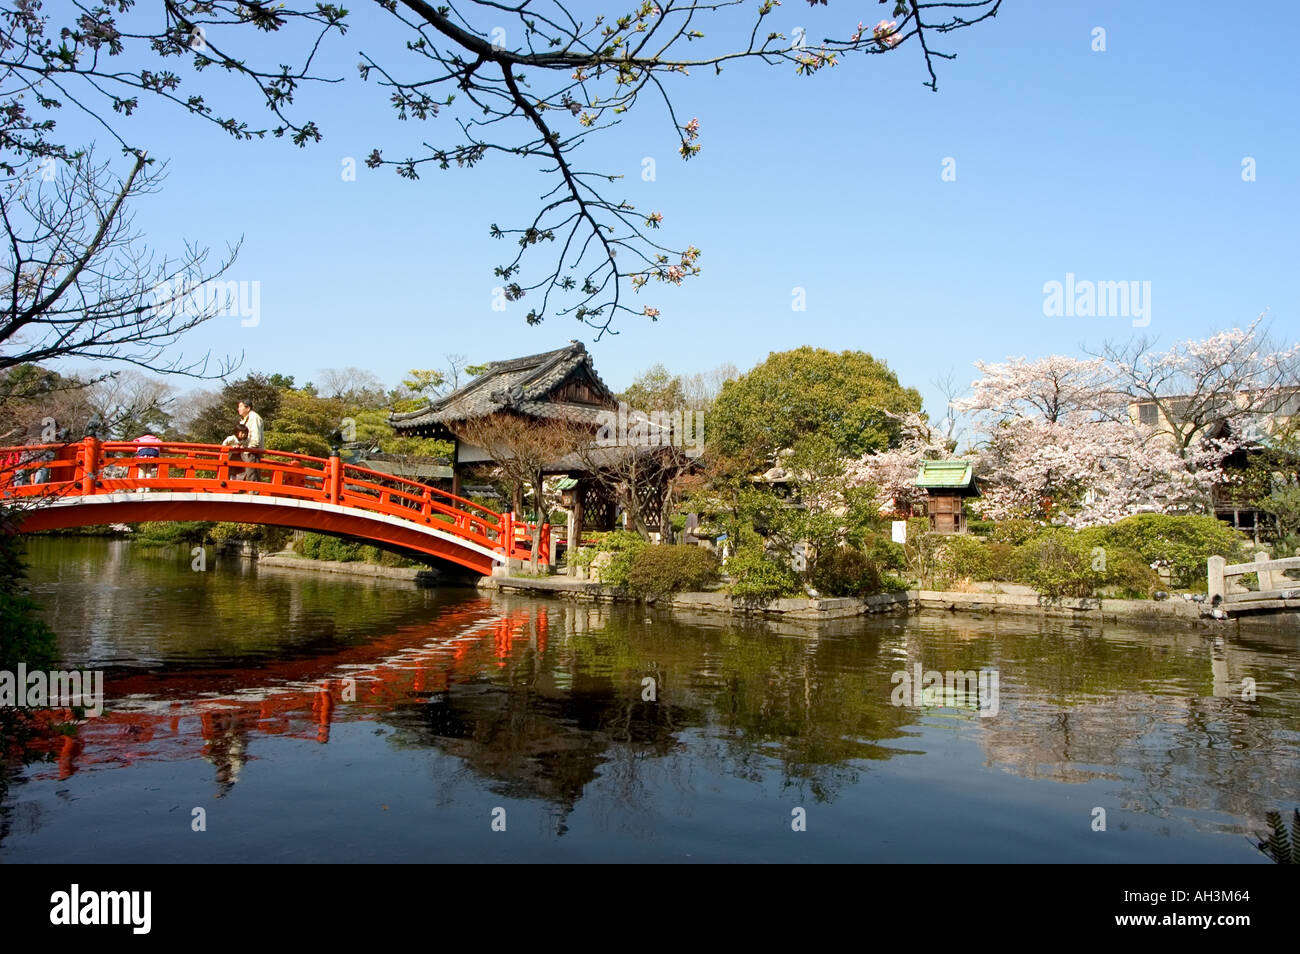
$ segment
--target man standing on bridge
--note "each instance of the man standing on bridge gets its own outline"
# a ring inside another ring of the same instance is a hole
[[[244,456],[245,461],[255,459],[258,451],[264,449],[264,431],[262,418],[257,413],[246,399],[241,399],[238,403],[237,409],[240,423],[246,427],[248,434],[243,446],[254,452]],[[251,468],[245,468],[240,479],[257,480],[258,476],[255,470]]]

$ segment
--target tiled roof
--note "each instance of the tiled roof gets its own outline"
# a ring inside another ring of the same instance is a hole
[[[355,461],[357,465],[371,470],[408,478],[451,480],[453,476],[453,469],[437,458],[383,453],[365,454]]]
[[[582,472],[594,469],[614,468],[633,456],[642,457],[661,455],[676,462],[683,458],[692,461],[702,455],[698,448],[675,448],[676,453],[671,453],[669,447],[658,445],[612,445],[590,447],[583,451],[569,454],[548,463],[543,472],[552,473]]]
[[[485,371],[463,387],[414,411],[392,414],[387,421],[399,432],[429,428],[509,410],[529,416],[559,418],[597,425],[601,408],[586,404],[558,403],[547,400],[549,394],[583,366],[612,409],[615,402],[612,394],[593,369],[590,356],[581,342],[573,341],[569,346],[557,350],[489,364]]]

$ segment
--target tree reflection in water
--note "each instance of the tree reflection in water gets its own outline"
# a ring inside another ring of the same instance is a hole
[[[933,617],[850,620],[814,627],[615,606],[480,595],[470,591],[429,594],[298,577],[259,578],[255,612],[239,617],[243,582],[180,577],[209,607],[207,618],[160,633],[121,623],[147,614],[128,586],[114,604],[87,600],[108,617],[78,624],[80,609],[70,598],[58,608],[67,657],[77,662],[118,644],[163,661],[109,670],[105,717],[79,723],[71,736],[48,739],[23,777],[38,781],[153,762],[207,759],[213,766],[211,794],[226,797],[246,778],[249,759],[288,760],[281,771],[293,774],[293,752],[267,744],[272,737],[332,747],[340,725],[374,723],[378,745],[428,766],[432,801],[447,805],[463,787],[544,806],[553,835],[567,832],[580,805],[603,825],[650,830],[728,787],[727,797],[782,798],[795,804],[860,800],[870,775],[960,798],[970,766],[949,766],[936,752],[971,753],[972,764],[1008,777],[1073,785],[1104,781],[1126,810],[1160,818],[1178,813],[1200,827],[1249,833],[1262,827],[1265,812],[1300,802],[1300,707],[1294,636],[1245,633],[1223,639],[1183,631],[1012,618]],[[991,719],[967,710],[892,705],[893,673],[917,666],[942,671],[998,670],[1001,708]],[[1240,687],[1246,677],[1256,680],[1256,698],[1243,699]],[[236,633],[222,632],[235,617],[250,621]],[[654,699],[644,696],[646,678],[654,679]]]

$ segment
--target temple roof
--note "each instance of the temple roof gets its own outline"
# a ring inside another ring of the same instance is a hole
[[[595,372],[590,356],[581,342],[573,340],[568,347],[538,354],[490,363],[485,370],[466,385],[414,411],[390,414],[388,421],[396,431],[440,430],[455,422],[510,411],[531,417],[556,418],[597,425],[602,411],[617,406],[613,394]],[[551,393],[582,371],[599,403],[552,400]]]
[[[616,445],[591,447],[583,451],[571,453],[548,463],[543,469],[544,473],[579,473],[615,467],[625,462],[631,457],[646,458],[658,455],[674,462],[688,461],[693,462],[703,455],[700,448],[647,444],[643,445]]]

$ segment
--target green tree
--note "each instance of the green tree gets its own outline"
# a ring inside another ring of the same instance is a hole
[[[38,616],[38,606],[29,596],[23,584],[26,570],[22,558],[22,546],[20,538],[4,514],[0,514],[0,669],[12,671],[20,661],[32,668],[40,668],[53,662],[55,655],[55,638],[51,630]]]
[[[1284,551],[1288,555],[1300,547],[1300,416],[1293,416],[1274,429],[1260,448],[1250,455],[1249,463],[1243,468],[1230,474],[1230,486],[1243,498],[1273,518],[1264,522],[1264,529],[1271,545]]]
[[[266,432],[266,444],[269,449],[327,457],[330,453],[332,436],[339,430],[347,414],[347,405],[341,400],[320,397],[298,390],[281,391],[281,400],[275,416],[268,421]]]
[[[87,392],[93,381],[64,375],[36,364],[23,364],[0,370],[0,423],[0,444],[22,444],[34,439],[44,418],[52,417],[61,425],[77,431],[78,438],[91,412],[87,399]]]
[[[636,377],[628,389],[617,396],[619,400],[625,402],[631,409],[645,411],[686,409],[687,401],[682,379],[669,373],[662,363],[656,363]]]
[[[190,436],[193,441],[204,443],[219,443],[231,433],[238,420],[237,405],[240,400],[247,400],[268,426],[268,431],[275,419],[283,399],[283,393],[272,381],[272,376],[254,372],[238,380],[225,384],[217,396],[199,411],[190,426]]]
[[[384,409],[355,410],[351,415],[356,440],[379,445],[382,452],[409,458],[434,458],[450,462],[454,449],[453,443],[445,440],[396,435],[387,420],[390,411]]]
[[[424,400],[440,393],[446,381],[446,376],[442,371],[435,369],[411,369],[408,373],[408,377],[402,380],[402,384],[409,393],[411,399]]]
[[[882,450],[899,440],[899,421],[891,415],[920,411],[922,401],[917,389],[903,387],[886,364],[861,351],[834,352],[806,346],[794,350],[770,354],[767,360],[736,380],[726,382],[711,411],[707,433],[709,445],[727,455],[745,455],[753,461],[769,460],[781,449],[791,447],[802,437],[817,435],[829,438],[840,455],[854,458],[874,450]]]

